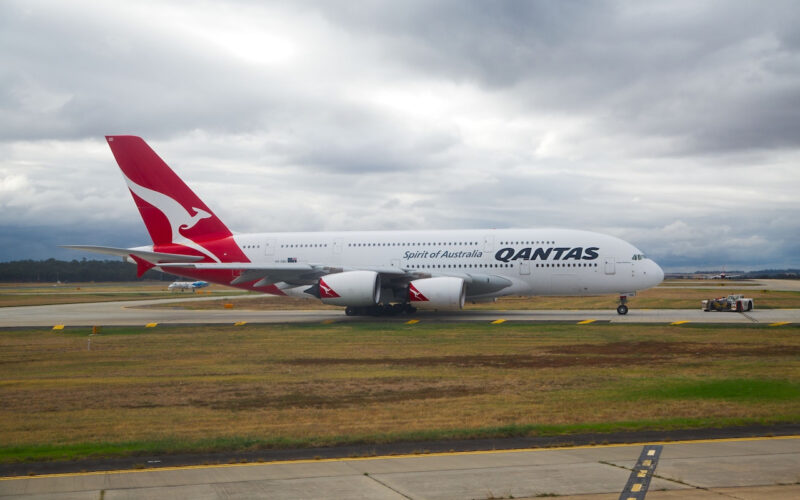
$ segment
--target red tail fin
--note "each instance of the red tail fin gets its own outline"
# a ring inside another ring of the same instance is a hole
[[[223,223],[203,202],[141,138],[134,136],[106,136],[107,141],[120,168],[154,244],[154,248],[178,247],[190,248],[214,261],[248,261],[232,239],[232,233]]]

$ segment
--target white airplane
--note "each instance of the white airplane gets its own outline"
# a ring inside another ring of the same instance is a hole
[[[592,232],[562,229],[502,229],[484,230],[305,232],[234,234],[140,137],[131,136],[107,136],[107,140],[154,244],[126,249],[121,248],[79,245],[66,248],[116,255],[136,264],[139,275],[152,268],[186,277],[277,295],[320,299],[323,303],[344,306],[347,315],[414,312],[418,309],[461,309],[465,302],[492,301],[501,296],[516,295],[586,296],[616,293],[620,298],[617,313],[627,314],[626,298],[662,282],[664,274],[661,268],[634,246],[618,238]]]
[[[168,286],[168,290],[172,291],[173,290],[190,290],[195,291],[200,288],[208,287],[209,283],[205,281],[195,281],[191,282],[187,281],[175,281]]]

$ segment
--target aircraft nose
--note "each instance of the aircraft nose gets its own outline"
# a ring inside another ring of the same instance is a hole
[[[663,282],[664,277],[664,273],[661,267],[657,264],[654,261],[650,260],[650,268],[648,271],[648,275],[653,281],[651,286],[655,286]]]

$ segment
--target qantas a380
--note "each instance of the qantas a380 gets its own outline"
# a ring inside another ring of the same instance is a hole
[[[344,306],[347,315],[413,312],[420,309],[461,309],[465,302],[491,301],[500,296],[517,295],[587,296],[616,293],[620,296],[618,314],[627,314],[626,297],[663,282],[663,270],[633,245],[614,237],[593,232],[561,229],[506,229],[484,230],[305,232],[234,234],[141,138],[133,136],[107,136],[107,140],[154,244],[127,249],[95,246],[66,246],[74,249],[116,255],[136,264],[139,276],[151,268],[182,276],[269,294],[318,299],[327,304]]]

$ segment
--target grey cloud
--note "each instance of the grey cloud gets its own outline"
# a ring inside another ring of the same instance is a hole
[[[508,91],[509,99],[534,110],[590,116],[595,126],[631,134],[670,138],[679,147],[668,154],[682,154],[796,146],[799,137],[791,132],[800,126],[798,71],[800,28],[800,13],[793,2],[771,2],[769,8],[750,2],[672,2],[668,5],[648,2],[477,2],[367,3],[367,7],[324,4],[325,14],[336,22],[374,38],[384,49],[387,57],[403,61],[411,68],[441,77],[471,81],[491,89]]]

